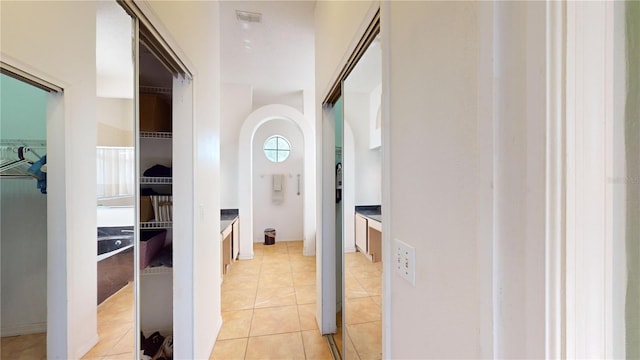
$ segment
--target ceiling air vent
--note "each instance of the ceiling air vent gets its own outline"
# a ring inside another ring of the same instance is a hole
[[[238,21],[242,22],[255,23],[259,23],[261,22],[262,14],[260,13],[244,11],[236,10],[236,16]]]

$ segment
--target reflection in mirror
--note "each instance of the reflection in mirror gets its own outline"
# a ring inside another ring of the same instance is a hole
[[[173,158],[172,114],[174,81],[176,79],[161,60],[162,56],[154,52],[141,40],[138,46],[139,61],[138,84],[140,110],[139,115],[138,151],[139,157],[138,167],[140,202],[139,214],[140,218],[139,241],[138,314],[140,335],[140,352],[154,359],[158,357],[166,358],[171,356],[173,349],[173,252],[172,170]]]
[[[96,18],[96,90],[97,146],[97,286],[98,344],[86,354],[85,358],[120,356],[124,358],[134,358],[135,351],[134,312],[134,292],[135,194],[134,107],[133,95],[134,87],[132,52],[132,18],[115,2],[98,2]]]
[[[343,98],[344,123],[342,155],[344,166],[344,183],[342,212],[344,288],[343,308],[344,322],[344,358],[381,358],[382,354],[381,296],[382,292],[382,244],[381,201],[382,197],[381,184],[381,130],[380,111],[382,87],[382,60],[379,35],[369,46],[364,54],[346,79],[342,90]]]
[[[47,281],[47,208],[46,181],[39,181],[34,178],[34,174],[44,175],[42,164],[46,163],[46,114],[47,92],[4,74],[0,76],[0,101],[1,105],[0,140],[0,275],[1,333],[2,337],[0,346],[2,359],[17,359],[21,358],[46,359],[46,331],[47,309],[46,295]]]

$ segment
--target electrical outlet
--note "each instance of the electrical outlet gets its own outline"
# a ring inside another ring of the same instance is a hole
[[[409,282],[415,287],[415,248],[397,239],[394,239],[394,263],[395,271],[402,277]]]

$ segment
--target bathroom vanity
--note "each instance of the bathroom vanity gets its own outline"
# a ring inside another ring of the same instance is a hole
[[[133,248],[134,244],[134,228],[133,224],[134,214],[133,206],[103,206],[97,207],[97,304],[101,303],[133,280],[134,270]]]

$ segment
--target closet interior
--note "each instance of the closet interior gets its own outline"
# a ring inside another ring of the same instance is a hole
[[[139,326],[141,333],[140,350],[152,357],[162,352],[162,348],[166,347],[164,355],[171,358],[173,326],[173,268],[172,193],[172,94],[173,76],[148,46],[142,40],[139,45],[139,76],[138,80],[139,108],[139,118],[137,135],[139,192]]]
[[[0,312],[1,358],[20,358],[28,355],[29,351],[44,352],[47,326],[47,238],[46,144],[47,92],[14,77],[5,75],[4,70],[0,77],[0,119],[0,213]],[[16,344],[26,340],[33,344],[31,349],[20,349]]]

